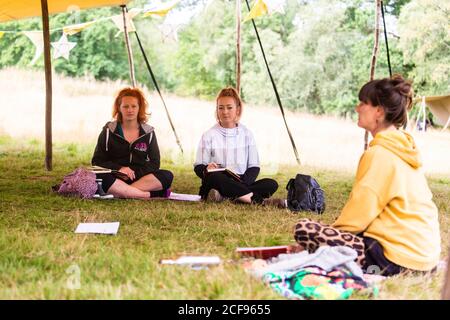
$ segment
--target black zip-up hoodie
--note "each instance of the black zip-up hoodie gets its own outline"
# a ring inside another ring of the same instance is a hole
[[[128,141],[118,134],[118,124],[116,120],[105,124],[102,131],[99,136],[97,144],[92,160],[92,165],[118,170],[123,167],[129,167],[135,172],[136,180],[146,175],[157,171],[160,167],[160,153],[155,133],[153,127],[144,123],[140,124],[139,133],[139,137],[130,144]]]

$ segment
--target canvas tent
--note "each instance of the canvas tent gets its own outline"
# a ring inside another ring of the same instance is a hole
[[[427,105],[431,112],[434,116],[436,120],[436,123],[442,126],[446,129],[450,124],[450,95],[445,95],[443,96],[438,96],[418,97],[414,99],[414,103],[422,103],[421,109],[419,111],[425,119],[426,115],[425,114],[425,108]]]

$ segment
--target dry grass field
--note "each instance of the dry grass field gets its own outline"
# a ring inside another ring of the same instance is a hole
[[[91,79],[72,79],[54,75],[53,122],[53,138],[55,142],[79,142],[95,144],[98,135],[104,123],[111,119],[111,108],[115,92],[127,84],[118,82],[97,82]],[[363,148],[364,131],[356,126],[353,121],[327,116],[316,116],[303,113],[287,111],[287,120],[299,152],[302,165],[354,173]],[[163,157],[169,158],[174,162],[188,165],[193,163],[197,145],[202,133],[215,123],[214,110],[214,101],[204,101],[193,98],[182,98],[170,95],[164,95],[166,103],[185,151],[184,156],[180,154],[159,96],[146,91],[150,106],[151,118],[149,123],[155,127]],[[11,69],[0,70],[0,88],[2,100],[7,102],[3,111],[0,115],[0,133],[16,138],[22,137],[44,139],[45,92],[44,78],[42,73]],[[257,141],[264,174],[278,174],[280,164],[296,166],[295,157],[279,109],[274,107],[245,105],[242,122],[254,132]],[[436,130],[430,130],[425,133],[415,131],[415,139],[422,153],[426,174],[450,176],[450,130],[443,133]]]

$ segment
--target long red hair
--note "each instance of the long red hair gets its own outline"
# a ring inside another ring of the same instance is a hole
[[[139,110],[138,115],[138,119],[137,119],[139,123],[144,123],[148,121],[148,112],[147,114],[148,103],[143,93],[140,89],[136,88],[127,87],[120,90],[117,95],[114,102],[112,114],[113,118],[122,123],[122,116],[119,110],[123,97],[127,96],[134,97],[138,100]]]

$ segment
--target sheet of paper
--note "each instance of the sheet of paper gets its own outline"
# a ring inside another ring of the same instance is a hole
[[[75,233],[87,233],[106,234],[110,234],[114,235],[117,234],[120,222],[113,222],[111,223],[80,223],[75,231]]]
[[[220,257],[216,256],[183,256],[175,260],[169,259],[164,259],[159,262],[162,264],[171,264],[190,265],[203,265],[214,264],[218,264],[222,263]]]
[[[182,201],[192,201],[194,202],[199,201],[201,200],[201,196],[197,195],[185,194],[180,194],[172,192],[168,198],[168,199]]]

